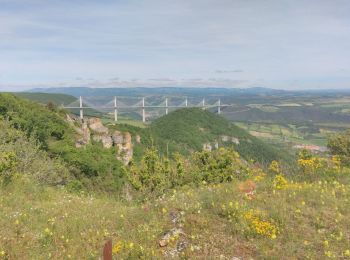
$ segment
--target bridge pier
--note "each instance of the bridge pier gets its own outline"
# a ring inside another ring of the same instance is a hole
[[[80,109],[80,119],[83,120],[83,100],[81,95],[79,98],[80,107],[79,105]]]
[[[165,105],[166,109],[165,110],[165,114],[168,115],[168,98],[166,98],[165,101]]]

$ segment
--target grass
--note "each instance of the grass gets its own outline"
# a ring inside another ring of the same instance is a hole
[[[249,133],[264,140],[268,141],[272,141],[275,143],[284,144],[288,143],[292,146],[295,144],[304,144],[324,146],[327,144],[327,139],[329,134],[335,132],[334,130],[327,128],[321,128],[323,127],[327,127],[327,125],[322,126],[318,125],[319,126],[299,125],[299,126],[291,124],[263,123],[253,123],[239,122],[235,124],[244,129],[249,131]],[[316,127],[320,131],[319,133],[315,132]]]
[[[291,182],[282,189],[277,189],[272,185],[273,181],[271,177],[267,177],[257,182],[256,193],[250,198],[241,189],[242,183],[236,181],[232,183],[206,186],[194,189],[190,187],[169,191],[161,198],[143,203],[125,202],[105,197],[95,197],[82,194],[78,195],[69,193],[62,188],[56,188],[37,185],[25,178],[15,180],[10,186],[0,189],[0,249],[1,259],[97,259],[101,254],[102,246],[107,239],[112,238],[115,246],[115,257],[119,259],[137,258],[152,259],[166,258],[166,254],[172,251],[181,240],[188,246],[179,256],[191,259],[210,259],[217,258],[230,259],[234,257],[247,258],[268,259],[319,259],[328,256],[339,258],[349,257],[350,243],[350,231],[348,227],[350,216],[349,202],[350,194],[349,173],[333,181],[317,178],[312,182]],[[172,229],[174,225],[171,220],[174,214],[179,214],[183,235],[173,237],[167,246],[160,248],[159,243],[164,233]],[[267,229],[261,233],[257,232],[259,225],[263,226],[269,222],[276,229],[276,237],[272,236]],[[248,217],[249,213],[258,216],[259,221],[254,222]]]

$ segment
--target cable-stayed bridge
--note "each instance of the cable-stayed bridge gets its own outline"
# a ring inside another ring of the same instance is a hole
[[[193,107],[205,109],[211,109],[215,108],[217,114],[221,114],[223,108],[236,106],[231,104],[222,104],[220,99],[214,100],[211,98],[210,102],[206,102],[205,98],[201,99],[199,103],[198,100],[190,100],[187,98],[182,98],[176,97],[168,98],[140,97],[142,98],[130,97],[84,97],[80,96],[77,100],[67,105],[61,105],[65,109],[78,109],[80,114],[80,119],[84,119],[84,110],[92,109],[102,113],[114,113],[114,121],[118,121],[118,114],[122,111],[134,111],[138,113],[142,116],[142,121],[146,123],[147,112],[151,110],[164,110],[166,115],[170,112],[168,111],[183,108],[193,108]]]

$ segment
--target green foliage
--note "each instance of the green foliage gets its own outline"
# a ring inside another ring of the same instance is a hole
[[[123,183],[124,173],[122,165],[116,158],[115,150],[111,149],[105,149],[100,145],[88,145],[83,149],[75,148],[75,130],[64,120],[63,115],[53,106],[47,107],[14,96],[10,94],[0,94],[0,105],[3,117],[8,121],[7,131],[3,131],[4,140],[12,139],[18,139],[18,142],[26,142],[22,132],[26,133],[26,137],[32,143],[30,152],[22,151],[22,153],[31,154],[32,158],[36,158],[36,154],[40,154],[42,149],[46,150],[51,157],[59,158],[65,162],[70,169],[70,179],[65,181],[55,180],[49,181],[53,183],[61,182],[65,183],[71,180],[78,180],[84,185],[85,189],[106,192],[118,192]],[[23,149],[28,147],[23,143]],[[19,149],[19,144],[15,146]],[[42,167],[35,165],[40,169]]]
[[[132,165],[128,173],[128,178],[133,187],[138,190],[145,191],[153,192],[155,191],[160,192],[169,187],[169,177],[168,164],[167,160],[163,160],[159,155],[157,150],[153,147],[146,151],[143,157],[139,166]]]
[[[287,152],[280,152],[272,146],[265,143],[250,134],[241,128],[231,123],[224,118],[214,114],[206,110],[195,108],[188,108],[175,111],[154,121],[150,126],[149,130],[154,140],[154,144],[158,147],[161,153],[166,154],[167,150],[171,154],[175,152],[179,152],[185,155],[189,155],[193,151],[198,151],[202,150],[204,144],[209,142],[211,143],[218,142],[220,146],[233,147],[241,156],[247,160],[253,159],[255,161],[265,164],[275,160],[291,163],[292,159]],[[239,139],[239,144],[228,142],[222,142],[221,136],[233,137]]]
[[[44,107],[32,102],[20,99],[10,94],[0,94],[0,107],[6,108],[1,110],[3,117],[8,119],[13,127],[25,131],[28,137],[31,136],[38,140],[43,148],[48,149],[49,140],[61,140],[66,133],[67,129],[70,129],[68,125],[58,113],[54,111],[50,111]]]
[[[193,161],[195,166],[195,172],[198,172],[199,179],[208,183],[219,183],[233,181],[231,180],[241,178],[246,178],[248,174],[248,164],[244,163],[240,158],[239,154],[232,149],[221,148],[212,152],[205,151],[194,153],[193,157]]]
[[[1,183],[6,185],[11,182],[12,177],[11,170],[16,166],[17,162],[17,158],[15,153],[13,152],[0,152],[0,185]]]
[[[221,148],[211,152],[205,151],[193,153],[188,159],[178,153],[174,155],[175,160],[171,161],[166,158],[160,156],[158,151],[153,147],[145,152],[140,164],[133,164],[128,171],[128,179],[134,188],[145,193],[149,193],[162,194],[165,190],[176,187],[186,185],[199,185],[203,183],[219,183],[228,182],[237,179],[246,179],[249,175],[249,166],[239,156],[239,154],[232,149]]]
[[[15,175],[20,176],[29,176],[39,182],[52,185],[63,184],[70,180],[68,170],[64,163],[57,159],[51,159],[46,152],[41,149],[33,138],[28,139],[24,133],[11,127],[9,123],[0,120],[0,174],[3,178],[3,182],[7,184],[10,182]]]
[[[39,93],[32,93],[21,92],[17,93],[12,93],[15,95],[21,98],[23,98],[37,102],[45,105],[50,103],[56,106],[58,106],[62,104],[69,104],[77,100],[78,99],[73,96],[64,94],[59,94]]]
[[[331,154],[340,156],[342,162],[347,164],[348,166],[350,163],[350,130],[345,131],[345,132],[332,135],[329,139],[328,142],[328,147],[330,150]]]

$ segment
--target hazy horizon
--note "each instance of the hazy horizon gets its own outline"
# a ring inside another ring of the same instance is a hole
[[[41,87],[197,87],[213,87],[236,88],[263,87],[277,89],[299,90],[310,89],[350,89],[350,2],[343,0],[313,0],[309,1],[295,0],[246,1],[240,0],[188,0],[171,1],[167,0],[125,1],[103,1],[79,0],[75,1],[13,0],[0,0],[0,91],[18,91]]]

